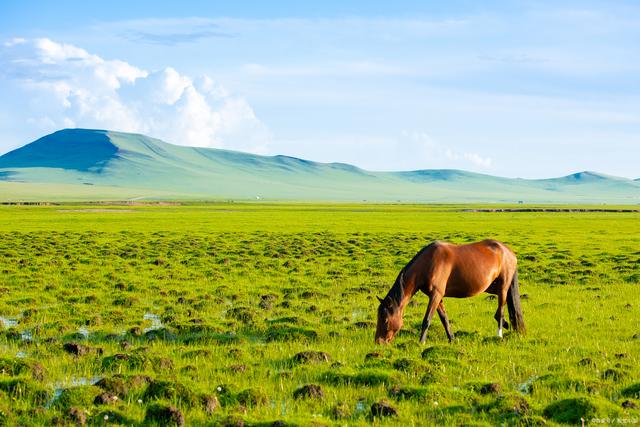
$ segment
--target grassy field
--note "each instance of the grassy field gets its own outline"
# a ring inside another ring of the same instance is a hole
[[[460,206],[261,204],[210,204],[186,206],[0,206],[0,424],[17,425],[83,424],[290,425],[532,425],[578,424],[640,423],[640,213],[463,213]],[[419,249],[435,239],[463,243],[490,237],[506,242],[517,253],[527,335],[495,339],[495,301],[483,295],[470,299],[445,301],[456,339],[450,345],[439,322],[432,326],[425,346],[418,345],[419,328],[427,298],[419,294],[406,310],[405,327],[390,346],[374,345],[376,295],[384,296],[400,269]],[[372,413],[372,406],[381,401],[390,406],[384,416]]]

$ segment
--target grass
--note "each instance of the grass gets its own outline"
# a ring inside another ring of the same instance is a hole
[[[204,204],[184,206],[12,206],[0,207],[0,423],[23,425],[84,422],[91,424],[152,425],[180,424],[197,425],[265,425],[280,420],[292,425],[417,425],[574,424],[581,419],[640,420],[640,390],[640,306],[636,297],[640,280],[640,213],[463,213],[460,206],[265,204]],[[416,341],[427,298],[419,294],[407,309],[404,329],[389,347],[373,345],[377,295],[385,295],[400,268],[424,245],[435,239],[464,243],[489,237],[505,241],[518,253],[523,307],[529,335],[495,339],[494,301],[484,297],[445,301],[456,340],[450,345],[440,324],[434,324],[423,347]]]

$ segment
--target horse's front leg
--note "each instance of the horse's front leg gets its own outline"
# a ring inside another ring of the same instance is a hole
[[[426,340],[426,335],[431,322],[431,320],[435,311],[439,305],[443,297],[438,293],[436,292],[429,296],[429,301],[425,315],[422,324],[422,329],[420,339],[420,343],[423,344]]]

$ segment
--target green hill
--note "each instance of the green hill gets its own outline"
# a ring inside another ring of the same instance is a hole
[[[456,170],[425,170],[402,172],[371,172],[343,163],[319,163],[286,156],[262,156],[225,150],[178,146],[141,135],[101,130],[65,129],[54,133],[0,157],[0,201],[29,200],[105,200],[138,198],[161,199],[238,199],[366,201],[441,202],[469,202],[612,203],[621,204],[640,203],[640,182],[589,172],[583,172],[555,179],[530,180],[503,178]]]

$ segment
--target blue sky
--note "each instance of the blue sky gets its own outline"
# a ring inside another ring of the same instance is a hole
[[[321,161],[341,161],[376,170],[457,168],[504,176],[552,177],[587,169],[632,178],[640,177],[640,6],[635,2],[518,2],[220,2],[180,2],[112,1],[108,3],[26,1],[0,4],[0,154],[62,127],[93,127],[140,132],[178,144],[236,149],[266,154],[286,154]]]

